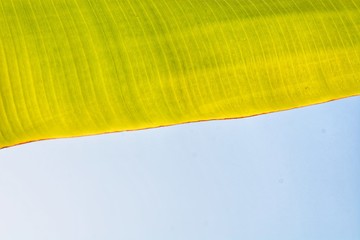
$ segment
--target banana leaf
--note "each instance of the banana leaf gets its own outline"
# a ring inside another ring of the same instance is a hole
[[[1,0],[0,5],[0,148],[37,140],[90,135],[111,132],[142,129],[197,121],[246,117],[305,106],[360,94],[360,1],[354,0],[109,0]]]

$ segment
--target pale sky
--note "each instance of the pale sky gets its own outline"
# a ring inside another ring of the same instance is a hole
[[[155,240],[263,240],[359,240],[360,234],[360,96],[319,105],[243,119],[205,122],[146,130],[78,138],[43,141],[0,150],[0,240]]]

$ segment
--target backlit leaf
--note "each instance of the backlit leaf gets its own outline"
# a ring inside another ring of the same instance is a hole
[[[148,128],[202,120],[236,118],[289,109],[360,94],[360,2],[355,0],[119,0],[1,0],[0,5],[0,148],[34,140],[87,135],[109,132]]]

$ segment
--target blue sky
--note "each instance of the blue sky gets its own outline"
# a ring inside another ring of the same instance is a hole
[[[219,239],[330,240],[360,240],[360,96],[319,105],[243,119],[196,123],[139,131],[78,138],[43,141],[0,150],[0,239],[9,240],[72,240],[87,239],[180,240]]]

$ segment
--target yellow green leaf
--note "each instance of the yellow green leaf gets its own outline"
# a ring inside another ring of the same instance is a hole
[[[109,132],[140,129],[204,120],[236,118],[289,109],[360,94],[360,1],[351,0],[172,0],[1,0],[0,5],[0,148],[34,140],[88,135]]]

